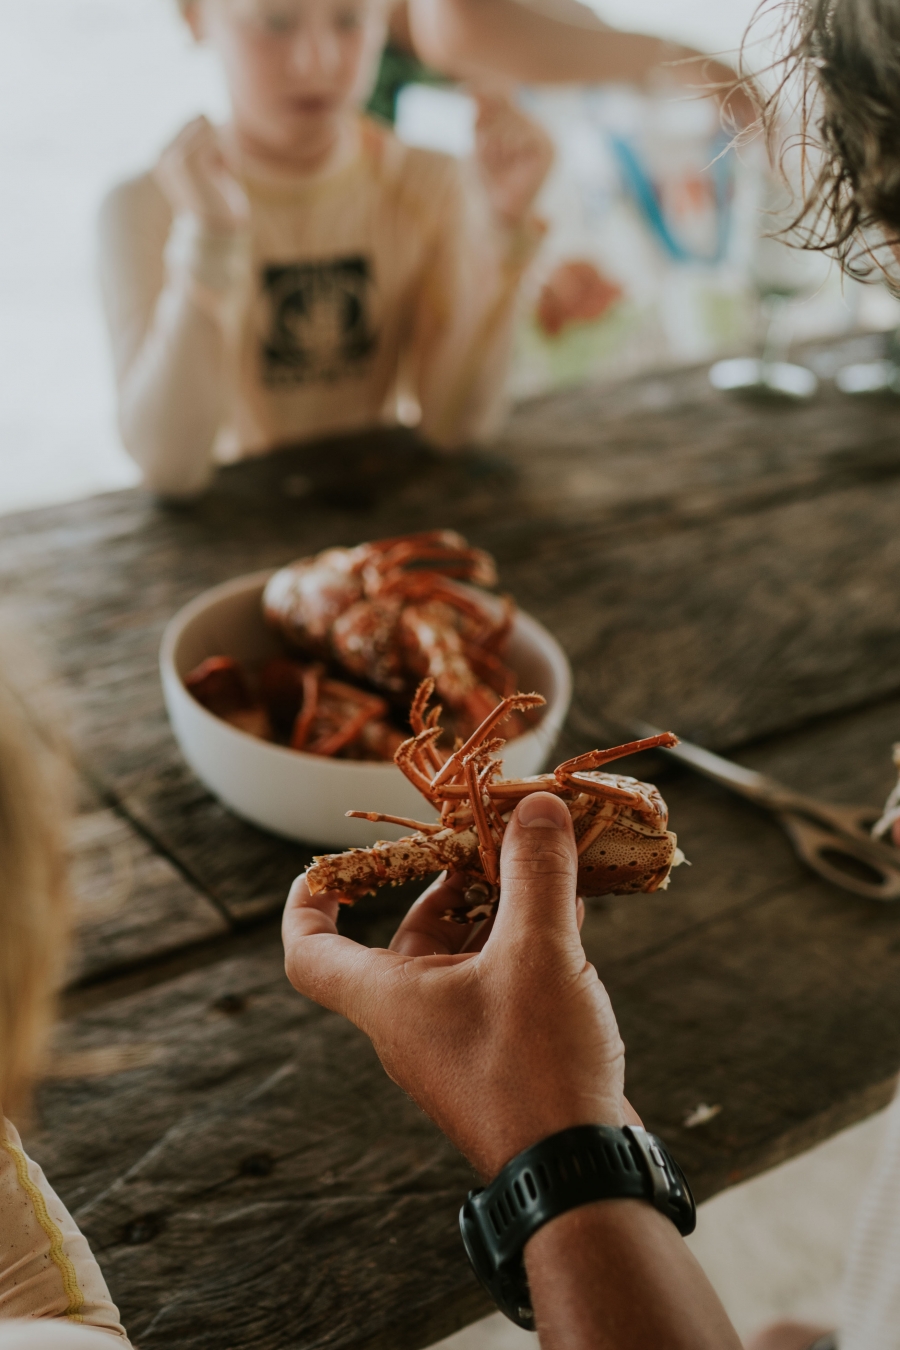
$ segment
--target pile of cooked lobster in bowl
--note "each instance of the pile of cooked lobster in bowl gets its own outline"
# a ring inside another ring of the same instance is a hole
[[[495,752],[504,773],[518,778],[539,772],[554,745],[569,705],[572,678],[563,650],[542,626],[491,589],[497,583],[493,560],[452,531],[437,531],[322,552],[279,570],[238,578],[198,596],[172,619],[163,638],[160,661],[167,711],[185,758],[204,783],[236,813],[265,828],[301,841],[364,846],[403,828],[345,816],[354,806],[404,819],[421,812],[421,796],[397,763],[420,715],[431,719],[433,755],[444,761],[516,690],[534,691],[541,698],[509,710],[502,727],[506,744]],[[421,680],[432,680],[436,705],[419,715],[410,707]]]

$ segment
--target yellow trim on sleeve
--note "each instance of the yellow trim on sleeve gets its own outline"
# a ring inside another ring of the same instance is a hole
[[[85,1300],[79,1285],[74,1263],[65,1251],[63,1234],[50,1216],[44,1196],[29,1174],[27,1158],[23,1151],[4,1138],[0,1138],[0,1148],[4,1149],[13,1160],[19,1184],[31,1201],[37,1221],[49,1241],[49,1255],[60,1274],[68,1305],[65,1316],[71,1321],[83,1322],[81,1313]]]

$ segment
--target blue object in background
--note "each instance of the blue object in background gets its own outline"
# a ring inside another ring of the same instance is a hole
[[[621,171],[624,183],[653,234],[669,258],[676,262],[713,265],[723,261],[727,254],[731,233],[734,191],[733,172],[733,152],[728,149],[728,139],[722,134],[711,145],[711,162],[708,171],[712,178],[716,211],[716,244],[711,254],[700,254],[688,248],[678,240],[665,217],[657,191],[634,146],[624,136],[612,134],[610,143]]]

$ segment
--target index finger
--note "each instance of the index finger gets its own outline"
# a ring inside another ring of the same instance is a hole
[[[459,874],[444,874],[439,876],[414,903],[402,921],[390,944],[390,949],[406,956],[423,956],[457,954],[463,949],[472,933],[472,925],[458,923],[443,917],[448,911],[460,907],[471,879]]]
[[[283,916],[282,931],[287,977],[297,990],[321,1005],[345,1016],[364,1029],[382,974],[400,959],[391,953],[369,949],[339,934],[336,923],[339,901],[338,892],[323,892],[311,897],[305,875],[296,879],[290,891]]]

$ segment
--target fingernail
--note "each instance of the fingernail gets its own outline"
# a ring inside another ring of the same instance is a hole
[[[525,827],[539,827],[559,829],[565,827],[569,815],[567,807],[560,799],[547,793],[538,793],[523,799],[517,810],[517,821]]]

